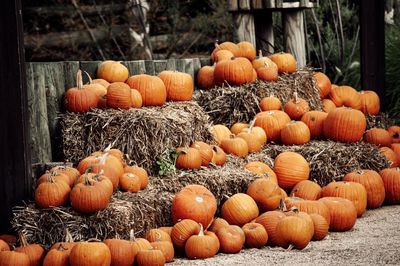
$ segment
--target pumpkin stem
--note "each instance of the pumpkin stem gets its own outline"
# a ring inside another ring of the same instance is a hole
[[[360,169],[358,170],[356,170],[356,174],[361,175],[365,174],[364,173],[364,171]]]
[[[104,150],[104,152],[107,152],[111,150],[112,146],[111,142]]]
[[[93,184],[93,183],[89,178],[88,174],[85,174],[84,177],[84,184],[87,186],[92,186]]]
[[[286,212],[288,210],[285,203],[283,197],[282,199],[281,197],[280,202],[278,206],[278,209],[284,212]]]
[[[249,132],[247,133],[251,133],[251,132],[254,126],[256,119],[255,117],[253,120],[252,119],[250,123],[247,131]]]
[[[60,243],[57,249],[59,251],[65,251],[69,249],[65,247],[64,247],[62,243]]]
[[[88,72],[84,71],[82,71],[86,74],[87,78],[88,76],[89,84],[92,84],[92,80],[93,81],[91,77]]]
[[[21,243],[21,246],[24,247],[28,246],[29,245],[25,236],[21,230],[18,234],[19,235],[19,239]]]
[[[130,241],[132,242],[136,240],[135,236],[134,235],[134,231],[132,228],[130,231]]]
[[[218,44],[219,40],[217,38],[214,43],[214,45],[217,49],[219,46],[219,42]]]
[[[293,96],[294,94],[294,103],[298,104],[300,102],[298,97],[298,93],[296,92],[294,92]]]
[[[260,59],[261,57],[262,59],[263,55],[262,50],[260,48],[259,53],[258,55]]]
[[[77,72],[76,80],[77,84],[77,88],[80,89],[84,88],[83,87],[82,72],[80,69]]]
[[[204,231],[203,226],[200,222],[199,224],[200,226],[200,230],[198,236],[204,236]]]

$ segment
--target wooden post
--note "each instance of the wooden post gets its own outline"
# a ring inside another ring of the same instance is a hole
[[[229,10],[235,12],[233,13],[236,29],[237,37],[239,42],[242,41],[247,41],[251,43],[256,46],[255,28],[254,23],[254,19],[253,14],[249,11],[251,11],[251,5],[250,0],[240,0],[236,1],[229,1]]]
[[[297,61],[297,66],[300,68],[306,66],[306,52],[305,39],[304,20],[303,22],[304,17],[302,9],[285,9],[282,14],[284,33],[284,43],[286,52],[289,52],[293,54]]]
[[[361,2],[360,14],[361,36],[361,69],[362,89],[367,90],[373,90],[377,92],[381,101],[381,109],[383,112],[386,106],[385,83],[385,50],[384,17],[384,11],[385,5],[384,1],[366,0]]]
[[[268,10],[262,10],[254,12],[254,20],[256,36],[256,43],[257,51],[260,50],[271,54],[274,53],[274,39],[273,26],[272,11]]]
[[[0,45],[0,57],[2,61],[0,68],[0,120],[2,124],[0,128],[0,200],[1,204],[0,211],[0,233],[6,233],[10,228],[11,209],[16,205],[22,204],[22,200],[29,197],[31,186],[31,169],[28,122],[27,99],[24,51],[24,45],[21,3],[21,0],[10,0],[2,3],[2,7],[0,10],[0,31],[2,38]]]

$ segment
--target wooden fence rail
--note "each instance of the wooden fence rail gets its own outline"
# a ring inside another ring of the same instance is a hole
[[[63,95],[66,89],[76,86],[75,83],[76,72],[80,69],[89,73],[91,77],[95,77],[97,67],[100,61],[66,61],[62,62],[26,62],[29,119],[30,123],[30,139],[32,159],[32,164],[37,163],[45,163],[62,159],[60,147],[60,134],[58,124],[59,113],[63,112]],[[192,58],[190,59],[147,60],[126,61],[122,63],[128,67],[130,75],[145,73],[151,75],[157,75],[164,70],[176,70],[190,74],[194,80],[197,72],[202,66],[211,64],[209,58]]]

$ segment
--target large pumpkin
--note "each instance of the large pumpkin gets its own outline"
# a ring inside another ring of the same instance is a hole
[[[326,138],[336,141],[349,143],[361,141],[366,128],[366,118],[362,112],[351,108],[339,107],[329,112],[324,122],[323,127],[323,131]]]
[[[324,73],[320,72],[316,72],[314,75],[314,78],[316,82],[316,84],[319,90],[321,99],[325,99],[329,94],[331,90],[331,82],[329,78]]]
[[[391,137],[389,132],[386,130],[382,128],[372,128],[368,130],[367,130],[364,135],[364,141],[365,141],[369,143],[374,144],[377,146],[383,146],[390,147],[390,146],[392,142],[392,137]]]
[[[111,265],[114,266],[129,266],[133,265],[135,259],[135,255],[136,255],[133,248],[132,247],[132,242],[127,240],[121,239],[107,239],[102,242],[106,244],[110,251],[111,257]]]
[[[204,228],[207,228],[212,221],[214,216],[217,209],[217,204],[216,200],[214,196],[208,189],[201,185],[187,185],[178,192],[174,197],[172,204],[172,219],[175,224],[182,219],[191,219],[197,222],[202,224]]]
[[[297,197],[302,198],[308,200],[316,200],[320,198],[322,190],[321,186],[317,183],[313,181],[309,180],[303,180],[296,184],[291,191],[290,196],[293,197]]]
[[[274,180],[266,178],[259,178],[250,183],[246,192],[246,193],[254,199],[258,206],[261,211],[266,211],[275,210],[279,206],[281,199],[280,188]]]
[[[359,92],[361,100],[361,111],[366,114],[375,115],[379,114],[380,108],[380,99],[376,92],[367,90],[368,91],[363,91]]]
[[[259,210],[257,205],[255,201],[249,195],[242,193],[237,193],[224,202],[221,209],[221,217],[225,219],[229,224],[242,226],[255,218],[259,215]]]
[[[275,159],[274,164],[274,171],[277,176],[279,186],[284,189],[291,189],[299,182],[303,180],[307,180],[309,178],[310,168],[308,163],[301,154],[294,152],[286,151],[288,152],[283,152],[278,155]]]
[[[328,114],[326,112],[318,111],[308,111],[310,112],[306,112],[301,118],[301,121],[305,123],[308,127],[310,131],[311,140],[312,139],[321,139],[323,136],[323,124]]]
[[[297,64],[296,60],[292,54],[288,53],[275,53],[277,54],[270,55],[269,58],[277,65],[279,74],[280,73],[290,73],[288,74],[295,72],[297,69]]]
[[[70,264],[74,266],[105,266],[111,264],[111,254],[110,250],[107,245],[101,242],[80,242],[72,248],[70,255]]]
[[[215,67],[214,65],[212,66],[205,66],[201,67],[197,74],[197,84],[198,88],[203,89],[209,89],[214,87],[215,86],[214,77],[214,73]]]
[[[353,88],[349,86],[333,86],[329,95],[330,98],[335,104],[338,107],[344,106],[353,108],[354,109],[361,110],[361,98],[359,93]]]
[[[357,218],[357,211],[353,203],[349,200],[344,198],[338,197],[324,197],[317,200],[323,203],[328,207],[330,215],[330,231],[337,231],[339,232],[351,230],[356,222]]]
[[[192,100],[194,89],[194,84],[192,76],[186,73],[181,72],[177,71],[173,71],[165,70],[158,75],[160,79],[164,82],[166,88],[167,94],[167,100],[172,101],[188,101]]]
[[[135,75],[128,78],[126,82],[131,88],[136,90],[140,92],[143,102],[143,106],[162,106],[166,102],[167,96],[167,91],[163,81],[159,77],[143,74],[138,74],[140,75]]]
[[[119,62],[117,62],[112,60],[108,60],[103,62],[98,66],[97,73],[97,78],[100,78],[105,80],[111,83],[116,82],[125,82],[129,76],[129,72],[127,68]]]
[[[379,174],[381,175],[385,188],[385,202],[388,204],[399,204],[400,202],[400,168],[388,168],[381,170]]]
[[[16,248],[15,251],[19,252],[24,253],[28,256],[30,262],[30,266],[38,266],[42,265],[46,252],[44,248],[39,244],[29,244],[26,239],[22,232],[19,234],[21,245],[21,246]]]
[[[184,147],[180,147],[176,149],[178,156],[176,160],[176,167],[179,169],[200,169],[200,168],[202,164],[202,159],[200,151],[198,149],[190,147],[186,148]]]
[[[215,67],[214,74],[214,80],[217,85],[221,85],[226,82],[230,85],[240,85],[249,82],[253,81],[253,68],[251,62],[246,58],[241,57],[237,57],[231,60],[224,60],[217,63]]]

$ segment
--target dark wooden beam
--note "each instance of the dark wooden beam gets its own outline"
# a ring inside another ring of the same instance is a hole
[[[377,0],[366,0],[361,1],[360,14],[361,36],[361,68],[362,90],[373,90],[377,92],[381,100],[381,110],[384,111],[386,106],[385,87],[385,42],[384,19],[385,1]]]
[[[11,216],[11,209],[28,197],[31,190],[30,159],[30,148],[28,140],[27,101],[25,66],[23,45],[23,36],[21,4],[21,0],[10,0],[2,3],[2,7],[0,10],[0,34],[2,37],[0,44],[0,57],[3,61],[0,65],[0,120],[1,124],[0,129],[0,209],[0,233],[7,232],[10,228],[9,220]]]

